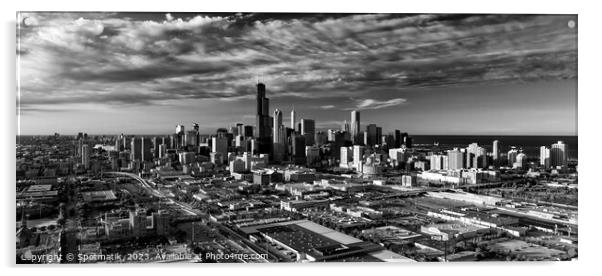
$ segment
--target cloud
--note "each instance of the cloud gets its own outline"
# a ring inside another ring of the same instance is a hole
[[[323,105],[319,107],[322,109],[333,109],[336,107],[333,105]]]
[[[569,15],[541,15],[347,14],[202,14],[150,13],[132,14],[110,13],[35,13],[19,13],[18,54],[20,58],[21,96],[22,103],[43,105],[67,103],[134,104],[149,105],[193,99],[249,100],[254,93],[255,80],[258,76],[267,84],[270,97],[329,98],[367,98],[373,93],[385,90],[401,90],[414,87],[460,86],[482,83],[532,82],[545,80],[572,79],[577,78],[577,30],[567,27],[567,21],[577,19]],[[401,104],[403,99],[385,100],[368,99],[357,103],[356,108],[377,109]]]
[[[379,109],[400,105],[406,103],[407,100],[402,98],[395,98],[393,99],[381,101],[373,99],[365,99],[356,101],[355,107],[350,109],[368,110],[369,109]]]

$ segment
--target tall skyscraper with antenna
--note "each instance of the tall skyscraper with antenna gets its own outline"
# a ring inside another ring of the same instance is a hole
[[[256,133],[258,145],[258,153],[270,153],[271,138],[270,131],[271,133],[270,125],[271,125],[269,113],[269,100],[266,96],[266,88],[265,84],[258,82],[256,88],[257,86],[256,107]]]

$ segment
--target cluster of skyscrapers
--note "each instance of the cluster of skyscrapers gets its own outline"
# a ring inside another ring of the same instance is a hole
[[[208,156],[211,163],[221,165],[232,161],[232,156],[239,156],[246,153],[252,156],[261,156],[276,164],[283,163],[305,165],[321,162],[328,159],[331,165],[340,157],[341,148],[356,145],[369,148],[378,145],[385,145],[389,148],[411,147],[411,136],[398,130],[383,136],[382,129],[375,124],[367,124],[365,131],[361,131],[360,112],[356,110],[352,111],[350,124],[345,120],[340,129],[329,129],[325,131],[317,131],[315,119],[299,118],[293,106],[290,115],[290,125],[284,124],[282,110],[277,108],[270,113],[269,100],[266,96],[266,86],[262,83],[257,83],[256,99],[255,126],[239,123],[229,128],[219,128],[215,134],[202,136],[199,132],[199,125],[194,122],[189,130],[183,125],[177,125],[173,134],[165,136],[145,137],[120,135],[116,137],[114,147],[108,152],[114,170],[125,168],[136,170],[147,169],[156,166],[156,161],[169,155],[176,156],[183,165],[198,161],[199,156]],[[83,138],[79,139],[78,152],[86,169],[90,167],[90,147]]]
[[[351,111],[351,122],[344,121],[340,129],[329,129],[325,131],[316,131],[316,124],[313,119],[299,118],[293,106],[290,116],[290,126],[283,123],[283,111],[277,107],[270,113],[269,100],[266,96],[266,86],[262,83],[257,83],[255,126],[238,123],[228,129],[220,127],[214,135],[200,135],[198,123],[193,123],[192,128],[187,130],[184,125],[177,125],[174,133],[168,136],[149,137],[120,135],[116,137],[114,149],[108,152],[114,170],[118,170],[125,167],[135,170],[145,169],[154,167],[157,159],[161,159],[169,155],[174,156],[184,165],[199,161],[208,161],[217,165],[224,165],[230,163],[239,155],[255,156],[270,163],[307,165],[311,167],[328,166],[336,166],[359,169],[365,164],[376,164],[387,161],[381,157],[388,150],[388,161],[398,164],[406,163],[409,155],[405,150],[412,147],[412,139],[407,133],[403,133],[399,130],[383,135],[382,128],[374,124],[369,124],[361,131],[360,112],[356,110]],[[426,160],[415,159],[415,166],[420,169],[441,170],[486,169],[490,166],[507,166],[515,168],[524,168],[528,161],[527,154],[512,146],[506,154],[500,154],[501,148],[500,141],[494,140],[489,154],[486,148],[475,143],[470,144],[465,148],[454,148],[445,152],[429,154]],[[543,145],[540,149],[540,166],[547,168],[567,168],[567,145],[560,141],[548,147]],[[87,137],[78,137],[78,154],[85,169],[90,169],[90,145],[85,142]],[[210,160],[197,160],[203,156]],[[427,161],[427,167],[421,164]]]

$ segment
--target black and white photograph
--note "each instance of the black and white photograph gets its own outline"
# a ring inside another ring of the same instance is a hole
[[[248,264],[294,263],[293,268],[314,263],[395,263],[399,268],[417,263],[527,263],[573,262],[579,260],[579,173],[578,102],[578,44],[579,14],[571,13],[310,12],[218,11],[203,11],[202,6],[188,11],[16,11],[15,25],[16,172],[13,216],[15,251],[9,258],[16,266],[64,264],[119,265]]]

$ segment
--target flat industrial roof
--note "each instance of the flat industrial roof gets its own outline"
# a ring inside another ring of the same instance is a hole
[[[84,201],[88,202],[101,201],[107,201],[114,200],[117,198],[116,197],[112,190],[104,190],[102,191],[83,192],[82,194]]]
[[[386,262],[406,263],[409,262],[416,262],[416,261],[412,259],[396,253],[388,250],[380,250],[382,251],[373,252],[369,253],[369,255],[376,258]]]
[[[27,192],[40,192],[47,191],[51,190],[52,185],[32,185],[28,187]]]

